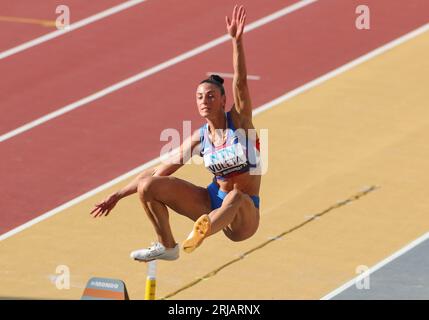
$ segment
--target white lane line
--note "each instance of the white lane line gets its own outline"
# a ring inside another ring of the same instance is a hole
[[[68,202],[25,223],[5,233],[0,236],[0,241],[4,240],[20,232],[29,228],[34,225],[55,215],[58,213],[71,207],[110,187],[125,180],[130,177],[137,174],[146,169],[159,163],[159,158],[150,161],[108,182]],[[90,209],[88,212],[88,217],[90,217],[89,213]]]
[[[337,295],[341,293],[352,286],[362,281],[370,275],[381,268],[399,257],[405,253],[411,250],[429,238],[429,232],[428,232],[417,239],[413,241],[399,250],[393,254],[372,267],[368,270],[339,287],[328,294],[321,298],[321,300],[327,300],[331,299]]]
[[[178,56],[153,67],[95,93],[80,100],[68,105],[19,127],[0,136],[0,142],[2,142],[40,125],[73,110],[103,97],[163,70],[208,50],[225,42],[230,39],[230,35],[224,35],[205,44]],[[282,9],[250,24],[246,28],[246,33],[264,25],[282,17],[317,1],[318,0],[304,0]]]
[[[4,59],[18,53],[53,39],[75,30],[76,30],[90,24],[112,15],[122,11],[146,1],[148,0],[131,0],[113,7],[72,24],[66,29],[61,29],[47,34],[7,50],[0,53],[0,60]]]
[[[207,72],[206,75],[209,76],[213,74],[219,75],[220,76],[224,78],[233,78],[234,74],[233,73],[229,73],[213,72]],[[261,78],[260,76],[254,75],[248,75],[247,78],[249,80],[260,80]]]
[[[324,82],[341,74],[377,56],[382,54],[391,49],[428,31],[429,29],[429,23],[424,25],[392,41],[352,61],[317,78],[299,87],[276,99],[260,107],[254,111],[254,115],[264,111],[273,107],[293,97],[319,85]]]
[[[405,35],[382,46],[365,55],[354,60],[336,69],[325,75],[300,87],[253,110],[253,115],[255,116],[276,106],[281,103],[290,99],[300,93],[310,89],[309,85],[311,82],[313,87],[332,78],[334,73],[337,75],[348,70],[352,67],[369,60],[380,54],[385,52],[404,42],[416,37],[429,29],[429,23]],[[160,158],[156,158],[94,189],[52,210],[47,212],[32,220],[22,225],[7,232],[0,236],[0,241],[4,240],[30,227],[35,224],[44,220],[78,203],[123,181],[147,168],[157,164],[160,162]]]

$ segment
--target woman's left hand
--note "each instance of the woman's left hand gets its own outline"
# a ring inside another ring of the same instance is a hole
[[[103,201],[95,205],[94,209],[92,210],[90,214],[95,218],[104,216],[108,216],[110,212],[116,205],[120,198],[117,193],[114,193],[109,196]]]
[[[245,24],[246,16],[246,11],[243,5],[239,7],[236,5],[233,10],[231,21],[227,15],[226,18],[226,23],[227,29],[229,34],[233,39],[240,40],[241,37],[243,33]]]

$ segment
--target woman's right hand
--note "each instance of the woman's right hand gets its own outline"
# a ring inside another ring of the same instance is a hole
[[[231,21],[227,15],[226,18],[226,24],[227,30],[230,36],[234,39],[238,41],[240,40],[243,33],[246,20],[246,10],[243,5],[239,7],[236,5],[233,10]]]
[[[105,216],[107,216],[121,198],[120,197],[117,193],[113,193],[104,200],[101,202],[97,204],[95,204],[95,208],[92,210],[90,214],[95,218]]]

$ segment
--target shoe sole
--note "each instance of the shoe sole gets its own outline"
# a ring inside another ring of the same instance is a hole
[[[140,262],[144,262],[146,263],[156,260],[173,261],[179,259],[177,258],[179,257],[172,259],[156,258],[148,260],[134,259],[134,261]]]
[[[156,257],[155,259],[147,260],[142,260],[134,258],[134,262],[135,261],[142,263],[142,262],[146,263],[156,260]]]
[[[200,246],[203,241],[206,237],[210,231],[211,223],[208,215],[206,214],[198,218],[194,224],[193,229],[189,236],[188,237],[184,242],[183,246],[183,250],[188,253],[192,252],[193,251],[199,246]]]
[[[157,256],[156,256],[147,260],[141,259],[135,257],[131,257],[134,261],[143,262],[150,262],[156,260],[160,260],[173,261],[178,259],[179,258],[179,254],[176,255],[178,256],[172,257],[170,257],[166,258],[161,256],[163,255]]]
[[[134,260],[140,262],[147,262],[145,263],[150,262],[155,260],[159,260],[172,261],[176,260],[180,257],[178,255],[177,257],[171,258],[166,258],[168,259],[164,258],[156,257],[149,260],[144,260],[136,258],[131,258]]]

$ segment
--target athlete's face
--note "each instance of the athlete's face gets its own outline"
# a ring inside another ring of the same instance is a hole
[[[196,100],[199,112],[202,117],[207,117],[214,116],[220,112],[224,112],[225,102],[226,104],[226,99],[225,95],[222,95],[220,89],[216,85],[208,83],[203,83],[198,86],[196,94]]]

